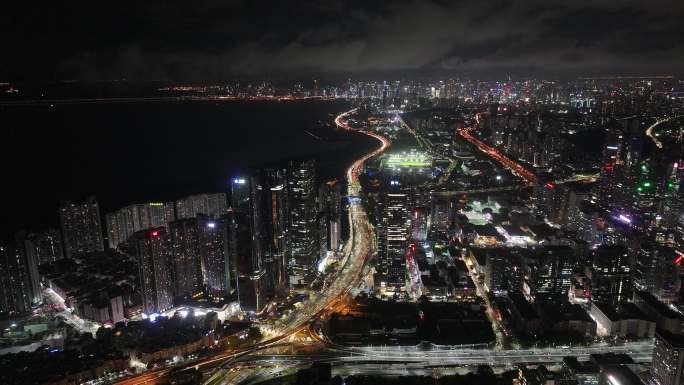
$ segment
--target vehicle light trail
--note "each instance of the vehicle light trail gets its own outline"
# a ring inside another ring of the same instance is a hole
[[[521,165],[502,154],[497,149],[486,144],[473,136],[471,132],[476,128],[472,127],[459,129],[458,131],[462,138],[474,145],[481,151],[523,179],[530,184],[537,184],[537,178],[535,174],[525,168]]]

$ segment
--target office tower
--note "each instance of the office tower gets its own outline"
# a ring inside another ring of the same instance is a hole
[[[393,193],[389,194],[385,194],[381,223],[378,227],[379,245],[379,256],[378,272],[380,275],[380,286],[385,286],[386,290],[391,291],[395,291],[405,283],[406,264],[405,255],[407,248],[407,236],[409,224],[408,211],[408,196],[404,193]]]
[[[29,273],[25,257],[22,254],[19,249],[11,245],[4,244],[0,242],[0,281],[0,314],[7,315],[14,315],[26,313],[30,311],[34,294],[31,287]]]
[[[610,132],[605,135],[602,158],[604,164],[621,164],[623,159],[624,144],[624,138],[623,134],[620,129],[616,129]]]
[[[23,236],[23,247],[28,256],[34,259],[39,265],[42,264],[50,263],[63,258],[63,252],[61,235],[57,229],[49,229],[44,232],[38,233],[31,233]]]
[[[76,255],[104,250],[103,238],[100,219],[99,206],[94,197],[89,197],[84,203],[80,204],[65,201],[60,204],[60,220],[63,238],[65,256],[69,258]]]
[[[173,306],[173,293],[174,287],[172,269],[172,254],[168,231],[163,227],[137,232],[129,239],[130,247],[136,257],[138,262],[140,282],[140,291],[142,295],[143,311],[147,314],[159,313]]]
[[[431,221],[431,216],[429,211],[425,208],[414,208],[409,215],[411,216],[410,225],[409,238],[415,242],[424,242],[427,238],[428,231],[433,229]],[[427,227],[430,225],[430,228]]]
[[[197,214],[202,214],[214,217],[224,216],[227,211],[226,193],[216,193],[214,194],[200,194],[187,197],[176,201],[176,217],[179,219],[196,217]]]
[[[660,184],[659,199],[657,200],[659,221],[660,226],[670,229],[675,229],[684,211],[684,160],[679,159],[679,161],[667,165],[666,171],[662,181]]]
[[[600,232],[598,228],[599,216],[597,211],[586,201],[582,201],[576,207],[569,211],[567,225],[568,230],[577,231],[578,238],[585,241],[591,246],[600,243]]]
[[[441,232],[447,232],[451,227],[454,216],[454,203],[448,199],[436,197],[431,198],[430,220],[432,229]]]
[[[241,309],[248,312],[260,312],[266,304],[268,291],[268,285],[266,273],[263,263],[263,254],[260,247],[264,236],[254,234],[260,230],[260,226],[255,229],[255,223],[260,223],[260,217],[265,209],[259,203],[263,194],[256,187],[252,187],[255,178],[247,177],[237,177],[232,179],[231,200],[232,208],[229,212],[227,217],[229,252],[229,268],[230,276],[234,277]],[[259,199],[256,203],[256,219],[254,214],[255,196]],[[260,183],[259,178],[255,182]]]
[[[169,228],[171,251],[174,286],[174,296],[193,296],[202,292],[203,283],[201,265],[200,259],[201,257],[199,233],[200,231],[200,226],[197,218],[187,218],[174,221],[170,223]]]
[[[658,385],[680,385],[684,383],[684,337],[663,331],[656,331],[651,372],[654,382]]]
[[[231,180],[231,207],[235,210],[248,211],[250,208],[250,186],[248,178],[242,177],[236,177]]]
[[[523,285],[523,292],[529,297],[536,299],[543,297],[553,297],[566,294],[571,284],[571,280],[574,275],[575,269],[578,265],[576,256],[574,250],[568,246],[545,246],[529,257],[525,265],[525,279]]]
[[[252,235],[254,242],[252,249],[264,270],[266,284],[265,289],[268,296],[273,296],[285,289],[287,281],[287,204],[286,169],[265,169],[258,171],[251,179],[251,205]]]
[[[597,302],[607,303],[616,306],[621,302],[629,300],[632,296],[632,271],[629,256],[627,250],[624,246],[612,245],[613,246],[601,245],[593,252],[593,262],[588,274],[591,280],[592,292],[592,299]]]
[[[288,247],[288,208],[287,171],[283,169],[281,170],[267,170],[266,174],[269,190],[267,193],[268,202],[268,237],[268,246],[265,250],[272,268],[271,276],[274,283],[276,292],[280,292],[287,288],[288,277],[287,266],[289,254]]]
[[[504,295],[510,292],[521,292],[524,277],[523,260],[522,251],[510,248],[493,248],[486,247],[482,248],[471,248],[469,258],[484,274],[484,285],[486,290],[496,295]]]
[[[291,258],[289,262],[290,268],[290,284],[308,284],[311,276],[315,269],[315,264],[318,258],[317,218],[316,195],[317,191],[316,178],[316,165],[314,160],[302,162],[291,162],[288,167],[287,186],[289,216],[288,231],[288,245]]]
[[[231,266],[229,256],[228,217],[224,216],[216,219],[202,215],[199,215],[197,219],[198,227],[199,249],[199,254],[201,258],[201,267],[204,287],[206,287],[209,295],[220,298],[224,298],[231,290]]]
[[[341,234],[340,233],[341,215],[342,211],[341,204],[341,183],[336,181],[322,184],[319,187],[319,241],[319,256],[325,255],[327,251],[336,251],[339,247]]]
[[[109,247],[115,249],[120,245],[125,243],[128,238],[136,232],[152,228],[164,226],[168,228],[169,223],[175,219],[174,202],[168,202],[164,203],[158,202],[150,202],[152,203],[136,204],[127,206],[105,216],[105,220],[107,228]]]
[[[638,251],[636,257],[634,280],[634,284],[637,289],[648,292],[660,300],[667,303],[671,303],[679,297],[681,268],[677,262],[681,263],[679,256],[672,248],[659,245],[653,242],[644,242]]]
[[[229,229],[229,242],[230,264],[235,267],[234,272],[235,272],[239,303],[242,310],[248,312],[260,312],[264,307],[266,303],[265,276],[261,261],[253,250],[253,244],[250,213],[237,210],[233,210],[228,213],[227,222]]]

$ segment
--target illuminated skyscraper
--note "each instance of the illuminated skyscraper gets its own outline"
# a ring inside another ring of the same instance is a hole
[[[40,233],[31,233],[22,237],[23,242],[23,246],[27,255],[34,259],[39,265],[41,264],[53,262],[64,257],[63,252],[61,235],[57,229],[48,229],[47,231]]]
[[[632,298],[632,269],[628,253],[626,248],[622,246],[609,246],[601,245],[593,253],[593,262],[590,274],[592,288],[591,292],[593,301],[607,303],[616,306],[621,302],[626,301]]]
[[[229,242],[230,262],[231,266],[235,266],[235,273],[240,306],[243,311],[260,312],[266,304],[265,273],[261,261],[253,249],[254,244],[252,234],[250,213],[237,210],[234,210],[228,213],[227,223],[229,228]]]
[[[341,215],[342,211],[341,202],[341,183],[336,182],[321,184],[319,188],[319,256],[325,255],[327,251],[334,251],[339,248],[341,233]]]
[[[255,191],[253,178],[240,176],[232,179],[231,184],[231,202],[232,208],[227,215],[229,262],[229,270],[231,278],[234,277],[236,285],[240,306],[243,311],[258,312],[262,310],[266,303],[268,295],[268,284],[263,259],[263,255],[260,248],[262,236],[256,234],[260,230],[255,228],[255,224],[261,221],[257,218],[263,211],[257,202],[256,221],[254,207]],[[259,183],[258,177],[255,182]],[[260,193],[255,196],[261,197]]]
[[[286,287],[287,279],[287,208],[286,169],[265,169],[259,171],[251,180],[252,235],[254,240],[253,251],[261,262],[264,269],[266,286],[269,296],[273,296],[283,291]]]
[[[94,197],[89,197],[84,204],[76,204],[69,202],[62,202],[60,208],[60,220],[66,257],[71,257],[75,255],[100,251],[104,251],[103,238],[100,219],[99,207],[97,202]]]
[[[234,177],[231,181],[231,207],[235,210],[248,211],[250,208],[250,186],[248,178],[241,176],[239,177]]]
[[[35,293],[32,288],[27,261],[18,248],[11,245],[7,245],[0,242],[0,278],[0,314],[6,315],[14,315],[30,312],[32,303],[35,302]]]
[[[231,288],[231,266],[229,256],[228,220],[227,216],[215,219],[201,215],[197,219],[198,224],[199,246],[199,252],[201,259],[201,266],[203,282],[210,295],[222,298],[230,292]]]
[[[380,285],[384,284],[389,291],[395,291],[405,283],[406,265],[406,258],[408,230],[410,224],[408,214],[408,195],[404,193],[387,193],[384,199],[382,218],[382,222],[378,227],[379,247],[379,252],[378,256],[379,260],[378,269]]]
[[[201,250],[200,249],[199,222],[197,218],[185,218],[170,223],[169,227],[170,241],[172,253],[172,263],[174,286],[174,294],[177,296],[192,296],[201,292],[203,285],[202,273],[200,263]]]
[[[139,268],[140,290],[142,296],[143,310],[146,314],[158,313],[172,307],[174,286],[172,268],[172,253],[169,236],[166,228],[160,227],[149,230],[137,232],[129,240],[131,248],[137,258]]]
[[[316,196],[317,192],[316,175],[316,165],[314,160],[302,162],[291,162],[288,168],[287,186],[289,215],[288,232],[288,245],[291,258],[289,262],[290,270],[290,285],[298,285],[308,283],[310,275],[313,271],[318,258],[317,217]]]

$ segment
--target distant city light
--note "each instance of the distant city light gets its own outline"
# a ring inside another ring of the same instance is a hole
[[[246,182],[244,178],[234,178],[233,181],[234,184],[245,184],[245,182]]]
[[[619,220],[625,223],[630,223],[633,221],[630,218],[622,214],[621,213],[618,217]]]
[[[159,231],[155,230],[156,231],[152,231],[151,234],[152,237],[157,237],[159,235]]]
[[[211,229],[215,228],[216,224],[213,222],[209,222],[208,224],[207,222],[207,227],[209,228],[213,228]]]

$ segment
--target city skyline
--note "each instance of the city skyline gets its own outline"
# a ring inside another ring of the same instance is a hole
[[[14,2],[0,28],[8,58],[0,63],[0,158],[4,203],[0,225],[0,383],[8,385],[418,385],[684,385],[684,71],[684,4],[680,1],[445,1],[441,0],[248,2],[211,0],[200,3],[178,2],[53,3],[36,7]]]

